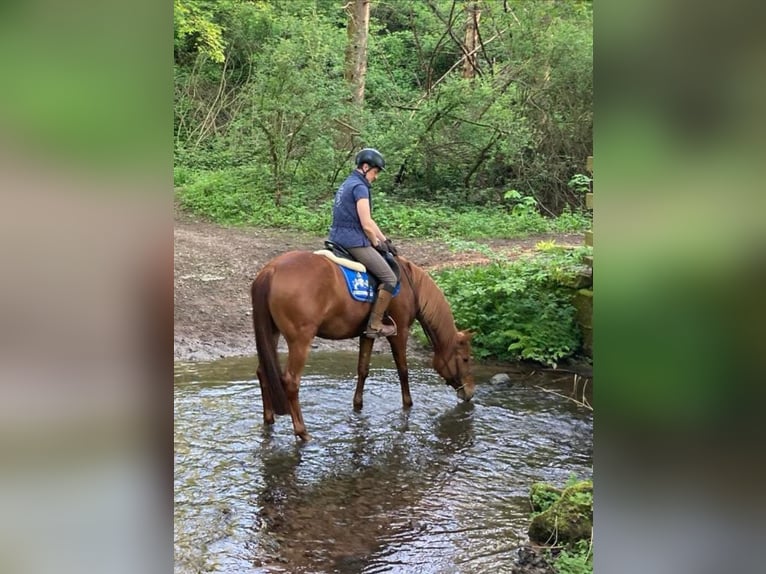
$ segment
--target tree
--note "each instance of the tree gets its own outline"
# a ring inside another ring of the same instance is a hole
[[[465,8],[466,14],[466,24],[464,50],[465,52],[465,61],[463,67],[463,77],[467,79],[472,79],[475,75],[477,67],[476,56],[477,45],[479,36],[479,22],[481,11],[476,2],[472,1],[467,3]]]
[[[370,14],[370,0],[351,0],[346,6],[348,17],[348,44],[346,50],[346,61],[345,78],[348,83],[352,93],[352,100],[355,105],[361,107],[364,101],[365,80],[367,68],[367,49]]]
[[[186,43],[191,40],[193,44],[190,51],[206,55],[216,62],[220,63],[224,61],[224,45],[221,26],[213,21],[211,13],[205,9],[204,3],[194,0],[174,0],[174,36],[176,53],[183,51]]]

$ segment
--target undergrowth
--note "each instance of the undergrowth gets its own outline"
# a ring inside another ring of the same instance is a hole
[[[177,166],[174,171],[176,196],[182,208],[224,225],[244,225],[293,229],[322,235],[327,233],[331,222],[333,189],[318,195],[314,190],[285,192],[278,195],[263,190],[259,182],[263,175],[258,168],[242,168],[200,172]],[[472,207],[459,209],[412,199],[402,200],[392,195],[376,191],[373,196],[374,216],[378,224],[393,238],[460,238],[464,239],[511,238],[546,232],[579,233],[591,226],[590,214],[567,211],[557,218],[545,217],[539,212],[533,198],[521,198],[511,209],[494,207]]]
[[[575,355],[581,347],[582,341],[580,330],[575,319],[576,311],[571,301],[577,275],[582,269],[581,259],[586,248],[571,249],[547,249],[526,258],[510,261],[497,257],[489,264],[446,269],[434,274],[434,278],[449,300],[458,325],[467,326],[474,332],[473,347],[477,358],[504,361],[527,359],[555,366],[561,360]]]

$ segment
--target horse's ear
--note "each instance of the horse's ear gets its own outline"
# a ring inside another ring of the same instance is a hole
[[[458,334],[459,340],[462,341],[470,342],[475,334],[473,332],[468,330],[463,330],[465,331],[459,331]]]

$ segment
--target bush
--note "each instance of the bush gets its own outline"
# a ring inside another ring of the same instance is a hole
[[[181,168],[176,168],[176,178],[187,183],[181,187],[177,194],[181,207],[205,216],[220,223],[228,224],[245,222],[256,207],[248,173],[238,170],[229,170],[205,172],[199,173],[193,180],[189,180],[188,173]],[[186,173],[185,177],[178,177],[182,173]]]
[[[457,323],[476,332],[473,341],[475,355],[479,358],[491,358],[502,361],[529,359],[552,365],[577,353],[581,347],[581,334],[575,318],[576,311],[572,303],[574,289],[570,287],[581,267],[580,260],[581,248],[561,252],[552,250],[541,253],[531,258],[509,262],[497,261],[488,265],[448,269],[435,274],[436,281],[450,302]]]

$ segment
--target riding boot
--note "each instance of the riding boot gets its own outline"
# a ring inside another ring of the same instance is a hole
[[[388,337],[396,335],[397,329],[395,324],[383,324],[383,317],[392,299],[392,293],[385,288],[385,286],[381,286],[377,292],[377,297],[373,305],[369,320],[367,329],[364,333],[368,338]]]

